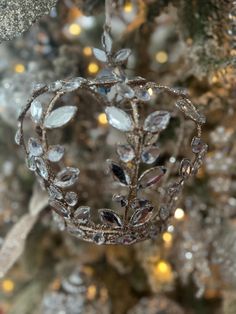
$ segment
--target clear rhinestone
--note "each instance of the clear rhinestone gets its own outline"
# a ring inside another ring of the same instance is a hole
[[[62,193],[58,188],[52,185],[50,185],[48,189],[48,193],[49,193],[51,199],[61,199],[63,198],[63,194]]]
[[[192,167],[191,161],[188,159],[184,159],[181,161],[180,170],[180,176],[181,176],[186,179],[187,178],[189,177],[191,173]]]
[[[161,166],[157,166],[159,167],[152,168],[145,171],[140,177],[138,182],[138,186],[140,189],[144,189],[152,186],[155,184],[159,183],[162,178],[166,172],[166,168],[165,168]]]
[[[197,137],[194,137],[192,140],[191,145],[193,153],[197,153],[196,154],[200,152],[201,152],[202,148],[203,148],[204,144],[201,138]]]
[[[132,216],[130,220],[130,224],[134,226],[139,226],[144,224],[150,220],[152,216],[153,207],[151,206],[145,206],[147,207],[137,209]]]
[[[77,110],[77,107],[73,106],[64,106],[59,108],[58,108],[53,111],[45,118],[44,125],[45,127],[50,129],[55,128],[57,128],[63,126],[69,122],[75,115]]]
[[[32,156],[38,157],[42,155],[43,153],[43,149],[41,144],[38,139],[32,138],[30,138],[28,142],[28,146],[29,152]]]
[[[120,158],[123,162],[130,162],[135,156],[135,154],[132,146],[128,144],[121,144],[123,145],[118,145],[117,148],[117,152]]]
[[[52,162],[57,162],[61,160],[64,154],[65,150],[65,148],[63,146],[59,145],[53,145],[55,146],[50,146],[48,151],[47,152],[47,159],[51,161]]]
[[[102,62],[107,62],[107,58],[106,54],[103,50],[95,48],[93,48],[93,53],[96,59]]]
[[[28,155],[26,159],[26,164],[27,168],[31,171],[35,171],[36,169],[36,165],[35,158],[32,156]]]
[[[78,201],[78,197],[76,193],[72,191],[71,192],[67,192],[65,196],[65,199],[68,205],[73,206],[75,206],[76,205]]]
[[[113,127],[122,131],[132,131],[133,129],[133,123],[131,118],[127,113],[120,109],[113,106],[109,106],[111,107],[106,107],[105,111],[106,113],[109,124],[113,126]]]
[[[151,164],[155,162],[158,157],[160,152],[159,148],[155,147],[150,147],[152,148],[145,148],[142,153],[141,158],[143,162],[147,164]]]
[[[48,176],[49,176],[47,167],[45,161],[41,158],[36,158],[36,164],[38,171],[39,174],[43,179],[48,180]]]
[[[79,223],[84,224],[88,223],[88,222],[90,218],[90,209],[91,211],[90,207],[86,206],[81,206],[77,208],[74,213],[74,217],[78,222]]]
[[[61,88],[63,84],[63,82],[58,80],[58,81],[53,82],[48,85],[48,88],[49,92],[55,92],[61,89]]]
[[[59,215],[64,217],[67,218],[69,217],[69,213],[65,205],[61,202],[53,199],[54,200],[49,200],[49,205],[53,207],[54,209]]]
[[[105,243],[105,238],[103,234],[104,233],[96,233],[93,238],[93,239],[96,244],[101,245]]]
[[[54,184],[59,187],[61,187],[63,188],[72,186],[77,180],[80,172],[78,168],[68,167],[66,167],[58,173],[54,181]]]
[[[145,119],[144,126],[144,130],[153,133],[160,132],[166,128],[169,122],[170,118],[170,113],[166,111],[156,111],[152,113]]]
[[[106,31],[104,31],[102,37],[102,43],[103,47],[107,53],[110,53],[112,48],[112,39],[108,32]]]
[[[121,227],[122,225],[122,221],[120,217],[113,211],[109,209],[102,209],[100,210],[99,211],[99,215],[102,222],[103,223],[110,226],[117,227]]]
[[[36,123],[39,123],[42,117],[43,109],[41,102],[35,99],[31,104],[30,111],[32,120]]]
[[[61,89],[62,92],[71,92],[76,90],[80,87],[81,83],[81,82],[77,80],[73,81],[75,80],[71,80],[65,83],[64,84]]]
[[[20,128],[19,128],[16,133],[15,136],[15,143],[18,145],[22,144],[21,143],[21,132]]]
[[[127,60],[131,53],[131,51],[132,50],[128,49],[124,48],[126,49],[122,49],[117,52],[114,56],[114,59],[115,63],[122,63]]]

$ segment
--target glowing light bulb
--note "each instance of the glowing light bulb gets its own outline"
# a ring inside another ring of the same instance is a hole
[[[181,208],[177,208],[175,211],[174,215],[175,219],[180,220],[182,220],[184,218],[185,214],[183,209]]]
[[[92,51],[91,47],[86,46],[86,47],[83,48],[83,54],[86,56],[91,56],[92,55]]]
[[[214,75],[211,80],[212,83],[217,83],[219,80],[217,76],[215,75]]]
[[[124,6],[124,12],[129,13],[133,10],[133,6],[131,2],[129,1],[127,1]]]
[[[2,284],[2,290],[6,293],[10,293],[14,290],[15,286],[14,282],[12,280],[8,279],[7,279],[3,281]]]
[[[25,70],[25,66],[22,64],[16,64],[14,68],[14,71],[17,73],[23,73]]]
[[[77,23],[72,23],[69,27],[69,33],[74,36],[76,36],[80,35],[81,31],[81,29],[80,25],[76,24]]]
[[[93,62],[92,62],[88,65],[88,69],[89,73],[94,74],[96,74],[98,72],[99,68],[98,64]]]
[[[106,114],[104,113],[100,113],[98,116],[97,121],[98,119],[99,124],[104,125],[106,125],[108,123]]]
[[[92,300],[96,297],[97,289],[95,285],[90,285],[87,290],[87,298],[88,300]]]
[[[168,232],[164,232],[162,236],[163,241],[167,244],[171,244],[173,238],[172,234]]]
[[[164,260],[160,260],[155,266],[154,271],[155,275],[157,278],[159,280],[163,282],[170,282],[173,278],[173,274],[171,266],[168,262]]]
[[[168,60],[168,54],[164,51],[160,51],[158,52],[157,52],[155,57],[157,62],[162,64],[167,62]]]

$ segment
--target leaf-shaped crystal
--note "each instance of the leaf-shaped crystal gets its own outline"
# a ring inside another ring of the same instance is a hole
[[[30,155],[37,157],[42,155],[43,153],[43,149],[41,144],[38,139],[32,138],[30,138],[28,142],[28,148]]]
[[[106,107],[105,111],[106,113],[109,124],[113,126],[113,127],[125,132],[132,131],[133,129],[133,122],[131,118],[127,113],[120,109],[114,106],[109,106],[111,107]]]
[[[43,83],[38,83],[34,82],[32,85],[32,92],[38,92],[38,91],[43,89],[46,85]]]
[[[201,138],[197,137],[193,137],[191,144],[192,149],[193,153],[198,154],[196,153],[200,153],[204,145],[204,143]]]
[[[106,53],[102,50],[97,48],[93,48],[93,53],[96,59],[102,62],[106,62],[107,60],[107,58]]]
[[[160,182],[161,178],[163,177],[166,172],[166,168],[161,166],[159,166],[147,170],[141,175],[138,181],[138,188],[143,189],[150,187]]]
[[[77,223],[86,224],[90,219],[90,209],[91,211],[90,207],[86,206],[81,206],[77,208],[74,213],[74,218],[79,222]]]
[[[118,194],[114,194],[112,198],[113,201],[119,203],[121,207],[125,207],[128,203],[128,201],[126,197],[126,196]]]
[[[77,107],[73,106],[65,106],[58,108],[51,112],[45,119],[44,123],[44,127],[49,129],[56,128],[63,126],[69,122],[75,115],[77,110]]]
[[[111,52],[112,46],[112,39],[110,35],[107,31],[104,31],[102,37],[102,45],[105,50],[108,54]]]
[[[37,167],[36,166],[35,157],[30,155],[28,155],[26,159],[26,164],[27,168],[31,171],[35,171]]]
[[[109,209],[100,209],[99,211],[99,215],[102,222],[103,223],[110,226],[115,227],[121,227],[122,225],[122,221],[120,217],[113,211]]]
[[[116,88],[118,93],[122,98],[126,98],[131,99],[135,96],[135,93],[133,89],[128,85],[124,83],[118,83],[117,85],[116,83]]]
[[[30,111],[32,120],[36,123],[39,123],[41,119],[43,111],[43,108],[41,102],[35,99],[31,104]]]
[[[49,205],[53,207],[56,212],[61,216],[66,217],[64,218],[69,218],[69,213],[66,207],[62,202],[52,199],[53,200],[49,200]]]
[[[72,80],[69,81],[64,83],[61,89],[61,92],[71,92],[76,90],[80,87],[81,83],[81,81],[77,80],[70,79]]]
[[[130,219],[130,221],[129,223],[134,226],[139,226],[144,224],[149,221],[152,216],[153,207],[149,206],[145,206],[147,207],[137,209],[133,214]]]
[[[51,161],[52,162],[57,162],[61,160],[64,154],[65,150],[65,148],[63,146],[59,145],[52,145],[54,146],[50,146],[48,151],[47,152],[47,159]]]
[[[18,145],[22,144],[21,143],[21,130],[19,127],[15,135],[15,143]]]
[[[63,84],[63,82],[58,80],[49,84],[48,85],[48,91],[51,92],[55,92],[61,89],[61,88]]]
[[[126,186],[130,184],[130,178],[126,171],[121,168],[121,166],[114,162],[110,160],[108,160],[109,166],[114,178],[122,185],[126,185]]]
[[[78,201],[78,197],[76,193],[72,191],[68,192],[67,192],[65,196],[65,199],[68,205],[73,206],[75,206],[76,205]]]
[[[191,161],[188,159],[184,159],[181,161],[180,170],[180,176],[181,176],[186,179],[187,178],[190,176],[192,168]]]
[[[37,159],[36,157],[36,164],[38,171],[38,173],[43,179],[48,180],[48,176],[49,176],[47,167],[45,162],[42,158],[38,157]]]
[[[130,55],[131,54],[131,50],[129,49],[125,49],[127,48],[119,50],[114,56],[114,59],[115,63],[122,63],[126,61]]]
[[[130,162],[135,157],[135,153],[132,146],[128,144],[122,144],[117,146],[117,152],[120,158],[123,162]]]
[[[155,147],[151,147],[149,148],[145,148],[142,153],[141,158],[143,162],[147,164],[151,164],[155,162],[158,157],[160,152],[159,148]]]
[[[48,192],[51,199],[62,199],[63,197],[63,195],[59,188],[55,187],[54,185],[50,185],[48,188]]]
[[[160,132],[166,128],[169,122],[170,118],[170,113],[166,111],[156,111],[152,113],[145,119],[144,126],[144,130],[153,133]]]
[[[135,90],[137,91],[135,93],[137,98],[142,101],[148,101],[152,98],[151,97],[147,90],[143,89],[139,90]]]
[[[201,114],[200,114],[190,100],[185,98],[182,98],[176,102],[176,106],[187,116],[191,118],[193,120],[201,124],[204,124],[206,121],[206,117]]]
[[[66,167],[58,173],[54,181],[54,184],[59,187],[63,188],[72,186],[77,180],[80,172],[78,168],[68,167]]]

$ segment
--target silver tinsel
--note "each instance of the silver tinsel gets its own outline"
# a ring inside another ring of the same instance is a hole
[[[0,5],[0,42],[6,40],[10,40],[18,36],[28,29],[32,23],[33,23],[38,19],[44,15],[49,13],[50,9],[56,5],[57,0],[40,0],[36,1],[32,0],[1,0]]]

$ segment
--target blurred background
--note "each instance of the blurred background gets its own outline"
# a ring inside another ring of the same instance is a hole
[[[31,172],[27,170],[21,149],[14,142],[19,112],[28,99],[35,84],[79,76],[91,78],[101,75],[104,66],[93,57],[91,47],[101,47],[100,41],[104,20],[104,1],[87,0],[13,1],[1,1],[0,8],[0,211],[0,314],[92,314],[97,313],[110,314],[236,314],[236,105],[235,101],[236,91],[235,69],[236,59],[236,2],[231,0],[155,0],[113,1],[112,31],[115,48],[131,48],[132,53],[127,65],[127,73],[131,76],[140,76],[157,83],[187,90],[199,110],[207,116],[207,122],[203,131],[203,137],[210,147],[204,165],[195,178],[189,181],[167,230],[155,240],[150,240],[130,246],[98,246],[80,241],[63,231],[47,204],[48,197],[40,188]],[[102,195],[104,187],[101,183],[101,170],[94,174],[92,169],[103,162],[115,134],[111,135],[103,108],[87,99],[80,109],[80,124],[59,133],[58,138],[70,143],[70,155],[67,161],[76,160],[84,170],[82,197],[93,205],[99,200],[106,202]],[[189,152],[193,127],[186,122],[185,133],[185,142],[179,154],[179,159]],[[174,145],[171,131],[166,136],[166,146]],[[155,107],[155,97],[151,103]]]

